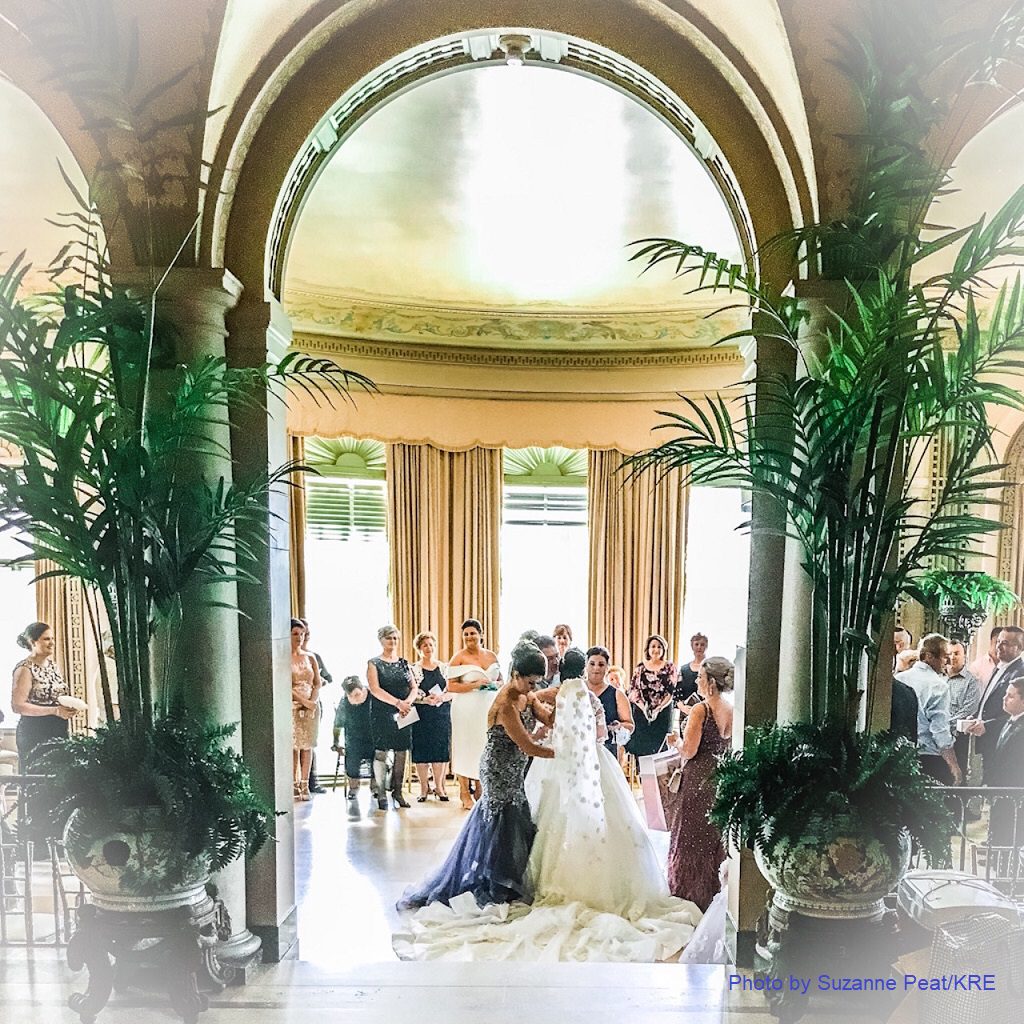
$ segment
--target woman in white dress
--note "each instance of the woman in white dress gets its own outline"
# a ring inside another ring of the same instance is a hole
[[[469,901],[452,901],[451,907],[432,903],[409,920],[410,933],[396,937],[395,947],[400,956],[418,959],[654,962],[674,958],[687,943],[702,915],[693,903],[670,896],[667,882],[632,795],[615,759],[603,746],[605,725],[599,702],[590,694],[586,682],[578,677],[561,682],[551,736],[554,759],[534,761],[526,778],[526,788],[537,830],[528,867],[529,886],[534,892],[533,906],[517,903],[479,907]],[[562,667],[571,672],[574,664],[568,651]]]
[[[496,653],[482,646],[483,626],[477,619],[466,619],[461,628],[464,647],[452,657],[448,667],[448,691],[456,696],[452,699],[452,771],[458,778],[462,808],[470,810],[483,791],[479,779],[479,765],[486,738],[488,713],[497,693],[502,677]]]

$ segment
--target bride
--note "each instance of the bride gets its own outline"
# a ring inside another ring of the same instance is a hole
[[[702,915],[693,903],[670,896],[666,880],[620,766],[604,747],[605,718],[582,678],[583,654],[569,651],[563,661],[563,672],[576,674],[558,687],[551,742],[554,758],[534,761],[526,777],[526,789],[537,830],[527,870],[528,888],[535,894],[532,907],[522,903],[478,905],[470,893],[426,906],[408,920],[409,934],[396,936],[395,951],[405,959],[616,961],[649,962],[673,958],[687,943]]]

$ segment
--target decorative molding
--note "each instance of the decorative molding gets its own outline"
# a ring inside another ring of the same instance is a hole
[[[336,357],[350,357],[393,361],[533,369],[598,369],[664,367],[696,367],[719,366],[744,368],[744,360],[738,349],[730,344],[711,348],[658,351],[589,350],[543,351],[524,349],[503,349],[430,345],[402,342],[379,342],[301,331],[296,333],[293,346],[302,351]]]
[[[1020,427],[1010,442],[1003,460],[1005,467],[1003,476],[1008,486],[1003,491],[1004,511],[1004,526],[1000,536],[998,567],[998,577],[1016,587],[1020,587],[1024,576],[1024,526],[1020,519],[1020,505],[1018,489],[1024,486],[1024,427]]]
[[[453,308],[394,302],[382,303],[347,301],[343,298],[296,292],[288,295],[284,304],[297,332],[365,339],[420,341],[443,341],[466,347],[530,347],[550,349],[552,345],[577,346],[583,344],[612,348],[703,348],[748,324],[749,315],[741,311],[730,311],[711,318],[714,308],[630,311],[553,311]]]

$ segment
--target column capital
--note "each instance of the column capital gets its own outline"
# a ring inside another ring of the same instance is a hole
[[[156,287],[157,308],[180,328],[211,331],[221,336],[225,335],[225,316],[239,301],[243,288],[241,282],[229,271],[223,268],[138,268],[123,269],[113,268],[110,279],[136,293],[149,296]]]

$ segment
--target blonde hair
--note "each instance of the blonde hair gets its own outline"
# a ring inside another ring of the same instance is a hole
[[[437,636],[433,631],[427,630],[417,633],[414,639],[414,648],[418,651],[425,639],[430,638],[437,642]]]
[[[627,675],[625,670],[622,666],[614,665],[608,668],[606,675],[607,681],[619,689],[622,689],[627,679]],[[619,680],[617,683],[613,677],[615,677]]]
[[[709,682],[714,684],[720,693],[731,691],[734,686],[734,665],[730,660],[719,656],[715,656],[704,660],[702,667]]]

